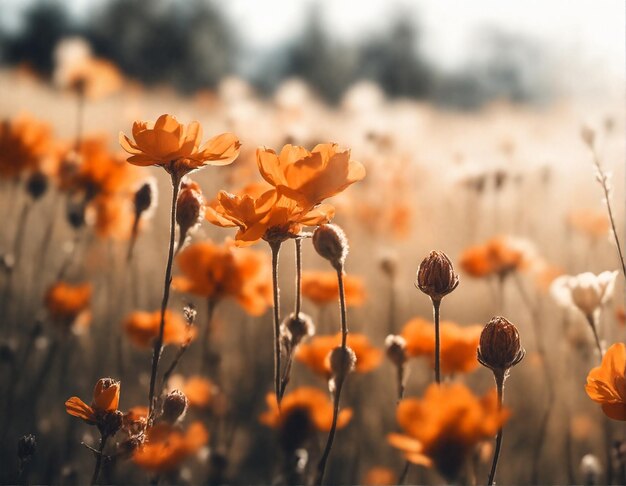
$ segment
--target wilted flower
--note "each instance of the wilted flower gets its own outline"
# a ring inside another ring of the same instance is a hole
[[[605,415],[615,420],[626,421],[626,345],[622,343],[616,343],[609,348],[603,357],[601,366],[595,368],[590,371],[587,378],[586,391],[589,397],[594,401],[600,404]]]
[[[338,282],[336,272],[316,271],[304,271],[302,274],[302,295],[318,305],[338,302],[339,298],[339,293]],[[349,274],[343,276],[344,282],[345,301],[347,306],[360,306],[364,303],[366,295],[364,286],[362,280],[358,277]]]
[[[405,434],[390,434],[387,439],[395,447],[401,450],[410,462],[427,466],[434,465],[445,478],[451,481],[458,477],[467,457],[478,443],[493,437],[509,416],[508,411],[499,409],[495,390],[481,398],[476,397],[468,388],[461,384],[431,384],[427,389],[423,399],[404,399],[399,403],[397,411],[397,421]]]
[[[182,125],[172,115],[164,114],[159,117],[155,123],[134,121],[132,132],[134,141],[120,132],[119,142],[123,149],[131,155],[128,160],[131,164],[143,166],[157,165],[162,167],[169,173],[180,179],[183,175],[207,165],[226,165],[231,163],[238,157],[240,144],[236,136],[230,133],[226,133],[213,137],[201,146],[202,134],[202,128],[199,123],[194,121],[187,126]]]

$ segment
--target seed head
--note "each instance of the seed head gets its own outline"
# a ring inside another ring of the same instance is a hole
[[[329,356],[331,372],[334,380],[337,382],[343,381],[354,368],[356,364],[356,353],[349,347],[345,347],[337,346],[331,351]]]
[[[459,279],[450,260],[446,254],[440,251],[431,251],[428,257],[423,260],[420,265],[417,272],[416,287],[424,293],[428,295],[434,301],[439,301],[446,295],[454,290],[459,285]]]
[[[335,269],[339,270],[343,268],[349,249],[348,241],[344,232],[339,226],[332,224],[324,224],[317,227],[312,237],[313,245],[318,254],[329,261]]]
[[[520,362],[525,357],[525,350],[521,347],[518,330],[513,324],[503,317],[496,316],[487,324],[481,333],[478,350],[478,361],[484,366],[493,370],[506,371]]]
[[[165,397],[162,408],[162,418],[167,422],[173,424],[182,417],[183,417],[187,409],[188,404],[188,400],[185,394],[178,390],[174,390]]]
[[[402,336],[390,334],[386,337],[385,342],[386,353],[388,358],[395,366],[399,367],[403,367],[407,360],[406,347],[406,340]]]

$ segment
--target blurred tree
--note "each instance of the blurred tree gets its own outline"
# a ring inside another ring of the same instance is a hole
[[[5,42],[5,59],[12,64],[27,63],[41,73],[47,75],[51,74],[53,67],[53,58],[52,54],[55,46],[60,39],[77,31],[70,21],[66,9],[63,4],[56,0],[43,0],[34,4],[25,12],[22,29],[14,35],[7,35]]]

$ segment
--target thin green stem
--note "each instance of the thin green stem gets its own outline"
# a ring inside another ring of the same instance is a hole
[[[440,371],[440,308],[441,300],[432,299],[433,311],[434,316],[435,334],[435,379],[437,384],[440,384],[441,380]]]
[[[503,438],[503,427],[500,427],[497,434],[496,443],[492,464],[487,484],[490,486],[494,485],[496,471]],[[494,370],[494,375],[496,383],[498,404],[498,410],[502,410],[503,398],[503,387],[505,376],[505,370]]]
[[[172,270],[174,250],[176,226],[176,204],[180,187],[180,178],[172,174],[172,197],[170,227],[170,237],[168,255],[165,274],[163,296],[161,306],[161,311],[159,333],[154,345],[153,353],[149,395],[149,413],[148,415],[151,419],[154,406],[154,395],[158,366],[163,344],[163,338],[165,323],[165,316],[169,298]]]
[[[274,341],[274,382],[275,394],[278,405],[280,408],[281,396],[280,392],[281,370],[280,330],[280,300],[278,280],[278,275],[279,253],[282,242],[270,242],[270,246],[272,255],[272,270],[273,292]]]

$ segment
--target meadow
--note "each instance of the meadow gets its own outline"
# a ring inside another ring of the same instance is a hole
[[[1,229],[0,476],[1,484],[201,484],[488,484],[494,470],[497,484],[623,484],[626,480],[626,427],[624,271],[619,245],[624,243],[624,113],[620,98],[586,99],[567,98],[539,107],[496,101],[475,112],[446,111],[424,102],[387,98],[372,82],[357,83],[334,108],[321,102],[301,80],[287,80],[272,97],[262,97],[240,78],[225,78],[216,90],[185,97],[165,87],[148,89],[125,79],[107,62],[80,57],[59,66],[55,84],[39,79],[26,69],[0,71],[0,199]],[[496,435],[503,438],[495,471]],[[507,375],[503,397],[495,391]]]

